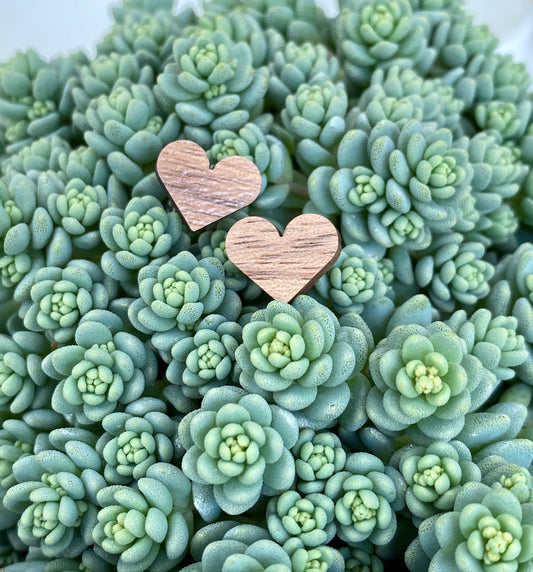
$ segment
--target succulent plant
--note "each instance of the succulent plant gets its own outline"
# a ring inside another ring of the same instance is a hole
[[[173,113],[164,119],[150,88],[142,84],[127,86],[117,85],[109,95],[102,95],[92,100],[87,109],[86,116],[90,129],[85,132],[85,141],[99,155],[105,158],[110,169],[117,179],[130,188],[133,196],[143,196],[148,193],[164,201],[165,194],[154,172],[154,164],[164,146],[177,138],[181,127],[178,119]]]
[[[199,323],[193,336],[187,336],[176,342],[171,349],[172,359],[166,371],[166,376],[170,383],[174,384],[185,397],[192,399],[199,399],[212,388],[237,383],[238,371],[235,365],[235,351],[242,341],[242,328],[238,323],[226,320],[222,315],[212,314]]]
[[[437,567],[450,570],[470,567],[488,571],[496,566],[503,570],[525,571],[529,568],[533,554],[533,530],[530,503],[522,505],[512,492],[504,488],[493,489],[481,483],[467,483],[456,497],[453,511],[431,517],[421,525],[418,538],[409,548],[407,555],[408,568],[414,572]]]
[[[106,35],[97,47],[97,55],[109,55],[115,53],[122,55],[132,54],[138,62],[140,67],[149,66],[155,74],[161,72],[172,51],[172,41],[180,27],[179,21],[170,11],[170,7],[168,6],[161,10],[138,10],[124,11],[123,16],[114,25],[110,33]]]
[[[514,368],[521,365],[527,358],[527,352],[523,336],[517,333],[517,320],[512,316],[497,316],[493,318],[491,312],[484,308],[480,308],[468,318],[463,310],[455,312],[446,323],[466,342],[468,351],[477,357],[485,367],[495,375],[498,380],[508,380],[515,376]]]
[[[103,240],[109,250],[102,256],[102,267],[105,273],[117,280],[128,281],[135,277],[135,272],[147,265],[149,261],[168,255],[183,237],[183,225],[181,217],[175,212],[167,212],[161,202],[153,197],[135,197],[130,200],[124,210],[114,207],[110,207],[103,212],[100,221],[100,231]]]
[[[140,297],[134,300],[128,310],[128,315],[136,329],[144,333],[165,332],[170,330],[191,331],[203,317],[216,311],[221,312],[223,301],[235,300],[230,291],[226,291],[224,284],[224,270],[218,259],[212,257],[198,260],[190,251],[182,251],[169,259],[154,260],[139,271],[138,278]]]
[[[208,391],[202,401],[201,407],[190,413],[179,423],[179,440],[187,451],[182,461],[182,470],[193,482],[193,495],[198,490],[207,490],[211,495],[212,501],[228,514],[241,514],[251,508],[259,500],[261,493],[273,495],[287,489],[292,485],[295,476],[294,461],[289,449],[296,443],[298,432],[296,421],[292,414],[277,406],[268,404],[260,395],[248,394],[239,388],[227,386]]]
[[[484,258],[485,248],[481,242],[463,242],[460,233],[451,233],[437,237],[424,256],[417,262],[414,273],[415,279],[419,286],[428,288],[431,301],[437,307],[447,312],[452,312],[456,307],[461,306],[469,308],[488,295],[489,291],[489,281],[494,273],[494,266]]]
[[[410,251],[428,248],[434,234],[448,233],[456,224],[460,213],[460,201],[468,193],[472,172],[466,152],[453,146],[452,133],[446,129],[429,130],[419,121],[411,120],[402,125],[386,120],[377,123],[368,133],[363,130],[348,130],[339,144],[337,155],[338,168],[319,166],[309,177],[309,195],[313,208],[324,214],[340,214],[341,235],[346,243],[366,243],[383,248],[399,246]]]
[[[292,449],[295,459],[295,464],[297,479],[296,485],[298,490],[306,494],[323,492],[327,479],[344,468],[346,460],[346,453],[339,438],[332,432],[316,432],[311,429],[300,429],[298,440]]]
[[[267,506],[266,513],[267,527],[274,540],[283,545],[294,539],[298,539],[304,547],[317,547],[329,543],[335,535],[336,529],[334,522],[334,503],[329,497],[321,493],[311,493],[304,496],[295,491],[287,491],[270,500]]]
[[[105,280],[99,266],[92,262],[82,259],[74,259],[63,268],[55,267],[44,267],[37,271],[34,278],[35,283],[31,288],[31,302],[26,302],[21,311],[27,329],[37,332],[46,332],[47,336],[59,343],[66,343],[73,338],[76,326],[82,316],[93,309],[105,309],[109,302],[111,284]]]
[[[157,374],[157,367],[154,354],[135,336],[123,330],[123,323],[114,313],[88,313],[75,330],[74,345],[67,345],[56,349],[43,360],[43,370],[51,377],[61,382],[55,388],[53,398],[54,408],[64,414],[73,414],[79,423],[90,424],[101,420],[116,409],[119,404],[130,404],[142,396],[145,386],[153,382]]]
[[[291,41],[285,44],[282,49],[275,51],[272,56],[272,61],[269,67],[270,72],[269,85],[267,94],[275,108],[281,110],[284,106],[286,97],[291,94],[295,94],[300,85],[312,82],[313,78],[320,74],[333,82],[337,81],[339,74],[339,63],[336,57],[329,52],[325,46],[309,42],[302,43],[302,44]]]
[[[450,439],[456,436],[464,426],[464,414],[477,406],[488,396],[495,383],[489,383],[488,373],[477,358],[467,352],[466,343],[443,322],[435,322],[425,327],[412,325],[397,327],[376,346],[369,359],[370,374],[374,385],[369,392],[366,405],[368,415],[377,427],[389,431],[398,431],[414,426],[429,439]]]
[[[55,193],[48,196],[47,202],[48,210],[55,224],[63,228],[72,238],[73,246],[86,250],[96,249],[102,242],[99,229],[100,218],[104,210],[108,205],[108,198],[105,188],[99,185],[91,186],[76,178],[69,181],[62,193]]]
[[[39,174],[50,170],[55,171],[59,170],[63,156],[71,151],[68,141],[57,135],[53,135],[48,137],[43,137],[36,140],[23,147],[16,153],[1,161],[1,169],[3,174],[7,181],[11,180],[15,174],[27,175],[35,182]]]
[[[145,476],[149,467],[158,462],[171,463],[176,455],[174,442],[178,427],[177,422],[173,420],[165,413],[166,407],[165,403],[157,399],[144,397],[139,399],[125,407],[125,412],[116,412],[108,414],[102,420],[102,426],[104,430],[95,447],[105,461],[104,475],[108,484],[115,484],[126,485]]]
[[[304,173],[310,173],[314,167],[323,164],[329,164],[333,162],[332,151],[341,138],[345,130],[345,123],[344,118],[347,110],[348,100],[344,85],[340,82],[335,84],[325,76],[319,74],[308,83],[301,84],[294,93],[287,96],[284,107],[281,111],[281,120],[285,129],[290,137],[295,149],[295,155]]]
[[[385,3],[380,0],[354,0],[345,4],[336,23],[335,40],[340,53],[344,71],[356,90],[368,85],[372,71],[381,66],[386,67],[396,64],[402,64],[407,61],[416,69],[425,73],[432,63],[434,55],[427,47],[429,31],[428,20],[413,13],[409,0],[397,0]]]
[[[395,511],[401,509],[404,503],[401,487],[401,476],[391,467],[386,467],[379,458],[368,453],[353,453],[347,457],[345,469],[332,476],[326,484],[325,494],[335,500],[335,518],[338,536],[350,546],[355,546],[368,538],[375,545],[385,545],[393,538],[397,524]]]
[[[17,414],[40,405],[44,405],[49,397],[50,385],[46,376],[41,368],[43,356],[50,351],[50,342],[41,334],[24,330],[13,333],[11,337],[0,333],[0,411]]]
[[[158,77],[157,86],[154,91],[161,105],[169,109],[174,109],[178,118],[185,122],[184,133],[186,137],[205,147],[210,146],[211,135],[210,131],[225,129],[235,131],[241,128],[260,111],[263,97],[268,87],[268,71],[266,67],[254,69],[252,52],[249,46],[243,42],[234,42],[221,29],[214,32],[204,30],[187,38],[180,38],[174,44],[172,61],[166,65],[164,71]]]
[[[316,282],[315,289],[324,301],[331,300],[333,308],[338,314],[353,311],[362,313],[365,303],[381,298],[385,295],[387,288],[376,258],[366,255],[363,249],[358,244],[351,244],[343,248],[332,268]]]
[[[74,107],[72,96],[72,89],[77,80],[79,72],[79,64],[86,63],[86,58],[81,52],[74,57],[68,58],[57,57],[48,62],[41,59],[35,51],[18,52],[0,71],[0,98],[2,109],[0,122],[7,145],[8,153],[17,152],[24,146],[39,138],[55,134],[73,140],[73,133],[70,117]]]
[[[469,449],[460,441],[445,442],[441,441],[436,441],[427,447],[406,447],[403,453],[401,449],[397,452],[399,469],[407,485],[405,500],[408,509],[420,521],[434,514],[448,511],[453,509],[455,499],[465,482],[481,481],[481,472],[478,466],[473,462]]]
[[[17,481],[4,495],[4,504],[9,510],[21,514],[18,524],[18,535],[26,545],[39,547],[44,556],[52,558],[63,556],[75,557],[93,542],[92,533],[97,514],[96,499],[97,492],[105,485],[105,481],[99,473],[101,467],[100,458],[90,446],[80,441],[70,440],[66,447],[66,453],[55,450],[44,450],[34,455],[20,457],[13,465],[13,473]]]
[[[154,463],[148,469],[145,476],[138,480],[136,489],[119,485],[102,488],[97,494],[97,501],[101,507],[97,516],[98,521],[92,534],[99,553],[120,572],[131,571],[141,572],[151,566],[163,566],[166,571],[179,563],[187,547],[192,526],[190,504],[191,484],[180,469],[168,463]]]
[[[243,327],[243,344],[236,350],[236,360],[242,370],[239,381],[246,390],[257,393],[291,411],[300,412],[308,424],[323,428],[345,409],[349,398],[349,390],[346,381],[353,373],[362,368],[367,352],[366,339],[359,329],[340,325],[332,312],[311,298],[303,295],[294,300],[292,305],[277,301],[270,302],[266,309],[253,314],[251,321]],[[337,403],[333,408],[330,403]]]

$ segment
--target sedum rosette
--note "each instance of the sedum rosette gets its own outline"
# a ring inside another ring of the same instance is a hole
[[[241,514],[256,504],[262,493],[272,495],[287,489],[292,485],[295,475],[294,460],[290,452],[298,437],[296,421],[292,414],[277,406],[268,404],[260,395],[248,394],[239,388],[227,387],[207,391],[200,408],[190,413],[179,423],[179,440],[187,451],[182,462],[183,471],[193,482],[193,493],[195,497],[202,491],[207,499],[201,502],[217,505],[228,514]],[[202,510],[208,511],[213,511],[213,506],[206,506]],[[201,515],[202,508],[196,505]]]
[[[76,329],[74,337],[75,344],[56,349],[43,360],[43,370],[51,377],[58,380],[52,400],[56,410],[66,415],[74,415],[79,424],[90,424],[101,420],[121,405],[131,403],[141,397],[146,386],[153,382],[157,374],[157,367],[154,354],[135,336],[123,330],[123,324],[119,317],[109,312],[95,312],[87,315]]]
[[[453,510],[442,515],[436,515],[424,521],[419,530],[419,536],[409,548],[406,557],[408,568],[414,572],[425,570],[495,570],[523,572],[530,569],[533,556],[533,516],[531,503],[522,504],[514,494],[505,488],[493,489],[481,483],[468,483],[457,496]]]
[[[180,562],[187,547],[192,523],[190,504],[191,484],[180,469],[168,463],[155,463],[148,468],[146,475],[138,480],[135,489],[119,485],[106,487],[97,492],[98,503],[102,508],[98,511],[97,523],[92,534],[95,542],[97,554],[115,566],[118,572],[142,572],[151,566],[163,570],[170,570]]]
[[[371,378],[375,385],[371,388],[367,398],[366,407],[368,415],[378,428],[387,431],[399,431],[409,428],[414,430],[414,435],[431,439],[451,439],[461,431],[465,422],[465,414],[481,405],[488,396],[494,384],[479,360],[467,352],[466,343],[442,322],[435,322],[425,327],[412,325],[408,326],[399,326],[377,345],[369,360]]]
[[[344,470],[332,476],[326,484],[325,494],[335,501],[335,521],[337,525],[337,535],[349,545],[354,546],[368,538],[375,545],[387,544],[393,538],[397,525],[395,510],[400,510],[404,504],[400,474],[390,466],[386,467],[379,458],[368,453],[354,453],[348,456]]]
[[[270,302],[266,309],[256,312],[249,323],[243,327],[243,344],[236,350],[236,361],[243,370],[238,381],[246,390],[257,393],[291,411],[300,412],[306,424],[324,427],[345,409],[349,398],[349,389],[346,381],[353,372],[361,369],[367,354],[367,343],[363,333],[355,327],[341,326],[333,313],[310,297],[298,296],[291,305],[278,301]]]

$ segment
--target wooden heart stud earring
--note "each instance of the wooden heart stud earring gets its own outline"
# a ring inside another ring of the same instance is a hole
[[[164,147],[157,160],[156,169],[158,177],[191,230],[196,231],[233,213],[251,204],[260,193],[262,182],[260,171],[253,162],[243,157],[233,156],[222,159],[213,169],[209,169],[209,160],[203,148],[191,141],[181,140],[170,143]]]
[[[241,219],[230,228],[226,237],[226,252],[229,259],[245,274],[273,298],[281,301],[288,302],[307,289],[332,266],[340,253],[341,247],[340,237],[336,228],[327,218],[317,214],[302,214],[289,222],[283,235],[266,219],[254,216]]]

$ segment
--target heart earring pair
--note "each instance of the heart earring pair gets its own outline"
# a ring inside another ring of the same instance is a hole
[[[337,229],[327,218],[316,214],[304,214],[294,218],[287,226],[283,235],[266,219],[255,216],[246,217],[235,223],[228,232],[226,239],[226,252],[230,260],[245,274],[273,298],[287,302],[306,290],[333,265],[340,252],[340,239]],[[218,163],[213,170],[209,168],[209,160],[204,150],[194,142],[183,140],[169,143],[158,156],[156,170],[160,180],[191,230],[196,231],[249,205],[257,198],[261,189],[261,175],[255,164],[246,158],[237,156],[227,157]]]

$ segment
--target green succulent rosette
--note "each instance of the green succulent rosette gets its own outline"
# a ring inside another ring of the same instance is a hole
[[[158,462],[171,463],[177,454],[174,443],[178,427],[178,423],[167,415],[165,402],[154,398],[143,397],[127,405],[124,412],[116,412],[106,415],[102,420],[102,427],[104,431],[96,443],[95,447],[104,460],[104,475],[108,484],[115,484],[126,485],[145,476],[149,467]]]
[[[31,300],[24,303],[20,310],[20,314],[26,328],[36,332],[44,332],[51,339],[59,343],[65,343],[73,339],[76,326],[82,316],[94,309],[105,309],[113,296],[116,286],[109,280],[105,279],[99,266],[92,262],[84,259],[74,259],[63,268],[57,267],[44,267],[37,271],[34,277],[34,283],[30,291]]]
[[[493,489],[481,483],[467,483],[456,498],[453,510],[441,515],[436,515],[424,521],[419,530],[419,536],[410,546],[405,557],[409,568],[413,572],[429,569],[440,570],[466,570],[467,568],[488,571],[497,567],[503,571],[514,571],[521,572],[529,569],[533,555],[533,529],[531,503],[521,504],[517,497],[505,488]]]
[[[310,297],[302,295],[295,299],[291,305],[277,301],[270,302],[267,307],[254,313],[251,320],[243,329],[243,343],[236,351],[236,360],[242,371],[238,382],[248,391],[262,395],[268,400],[294,412],[301,419],[303,424],[318,428],[324,428],[343,412],[348,403],[350,391],[347,382],[351,375],[362,368],[367,356],[367,342],[363,333],[357,327],[341,326],[333,313]]]
[[[93,543],[92,532],[95,525],[97,512],[96,499],[97,492],[107,484],[99,472],[101,467],[100,457],[88,444],[72,439],[66,445],[66,452],[55,450],[43,450],[34,455],[22,456],[13,464],[13,473],[18,483],[10,487],[4,497],[4,506],[10,510],[21,515],[17,527],[18,535],[26,545],[38,547],[45,557],[54,558],[65,556],[75,557]]]
[[[118,188],[123,196],[113,201],[115,206],[122,206],[122,202],[127,202],[128,198],[125,191],[120,185],[116,185],[110,181],[110,171],[106,161],[102,158],[91,148],[83,145],[81,145],[67,153],[62,153],[58,159],[61,174],[67,179],[81,179],[87,186],[95,186],[99,185],[107,188],[108,194],[117,196],[117,193],[111,193],[112,187]]]
[[[218,30],[223,31],[234,43],[242,42],[248,45],[252,53],[252,64],[255,69],[268,63],[268,56],[274,47],[267,31],[263,30],[252,10],[248,10],[246,5],[236,5],[234,10],[218,13],[217,9],[211,12],[205,12],[194,24],[186,28],[186,35],[197,34],[207,30],[214,32]],[[282,44],[283,40],[281,36],[276,35],[276,42]]]
[[[481,461],[479,465],[482,472],[482,482],[490,486],[494,489],[504,488],[509,490],[518,498],[521,503],[524,503],[533,501],[533,477],[530,471],[524,467],[516,464],[507,462],[504,458],[496,455],[490,455]]]
[[[143,395],[146,385],[152,384],[157,374],[157,363],[154,354],[139,338],[123,330],[123,322],[112,312],[94,312],[86,315],[76,329],[74,337],[75,344],[57,348],[43,359],[43,369],[50,377],[59,381],[54,391],[52,402],[55,410],[66,415],[74,415],[78,423],[86,425],[101,421],[107,415],[115,411],[117,407],[134,402]]]
[[[248,394],[239,388],[225,386],[210,390],[204,397],[200,408],[186,415],[179,425],[179,439],[186,452],[182,461],[182,469],[193,483],[193,495],[196,508],[205,520],[214,520],[221,509],[228,514],[242,514],[256,504],[262,494],[274,495],[291,487],[295,477],[294,459],[290,452],[298,437],[298,430],[295,418],[291,413],[275,405],[269,405],[260,395]]]
[[[428,49],[429,21],[412,11],[411,3],[407,0],[396,0],[392,2],[383,2],[379,0],[355,0],[344,3],[336,23],[334,39],[345,74],[355,90],[363,88],[369,84],[371,73],[377,68],[386,68],[396,64],[411,66],[423,73],[427,72],[435,58],[434,50]]]
[[[453,75],[461,77],[463,68],[467,68],[470,61],[479,56],[491,56],[498,44],[498,40],[492,33],[487,25],[477,25],[473,23],[474,18],[460,9],[451,14],[445,15],[436,25],[431,38],[431,46],[436,52],[435,67],[440,70],[440,75],[451,69]]]
[[[102,95],[90,102],[86,114],[86,118],[90,128],[84,135],[86,143],[100,156],[105,158],[112,173],[119,181],[130,189],[133,196],[151,195],[165,201],[166,193],[160,184],[154,171],[155,162],[163,147],[179,136],[181,125],[175,114],[164,115],[158,106],[151,89],[144,84],[134,84],[127,87],[118,84],[109,95]]]
[[[383,249],[397,246],[410,251],[422,250],[430,245],[434,235],[449,233],[461,216],[460,203],[469,194],[472,171],[466,151],[454,147],[451,130],[443,129],[429,129],[417,120],[397,124],[386,120],[378,122],[369,132],[358,129],[349,131],[343,136],[337,151],[337,167],[319,166],[308,178],[310,202],[306,209],[328,215],[340,214],[340,230],[345,243],[363,243]]]
[[[327,480],[334,474],[344,469],[346,461],[346,453],[338,436],[330,432],[316,432],[308,428],[300,430],[298,440],[292,450],[295,460],[295,465],[297,477],[296,488],[304,494],[317,493],[323,492]]]
[[[418,74],[414,69],[394,65],[386,69],[377,69],[371,76],[370,84],[363,92],[357,103],[357,107],[351,109],[347,118],[347,124],[350,129],[357,127],[368,129],[376,125],[380,119],[388,119],[397,123],[411,119],[416,119],[424,123],[433,122],[438,128],[445,127],[458,134],[462,131],[460,126],[461,114],[464,105],[462,101],[456,98],[453,88],[439,78],[428,78]]]
[[[237,131],[262,110],[262,99],[268,87],[268,71],[266,67],[254,68],[252,51],[246,43],[233,41],[221,30],[213,31],[203,30],[196,34],[178,39],[173,46],[173,57],[159,76],[154,92],[162,107],[168,110],[174,110],[178,118],[184,122],[184,134],[186,138],[194,141],[206,148],[210,146],[212,132],[221,129]]]
[[[367,396],[366,409],[369,417],[378,428],[389,432],[413,430],[413,436],[429,439],[452,439],[461,431],[465,422],[465,414],[480,406],[489,396],[497,382],[476,357],[467,352],[466,343],[443,322],[434,322],[426,327],[413,325],[396,327],[388,336],[380,342],[369,358],[370,377],[374,385]]]
[[[46,208],[46,197],[40,192],[42,188],[28,176],[16,173],[8,182],[4,179],[0,179],[0,299],[14,298],[18,303],[29,298],[29,290],[35,273],[47,263],[61,265],[66,264],[70,258],[71,248],[68,238],[54,231],[54,224],[50,215]]]
[[[243,569],[255,570],[259,572],[290,572],[294,570],[290,558],[284,549],[275,542],[267,538],[248,543],[244,540],[223,540],[217,541],[210,545],[203,551],[201,564],[184,568],[184,572],[197,572],[218,571],[237,572]]]
[[[133,197],[123,210],[116,207],[110,207],[103,212],[100,221],[100,233],[105,244],[109,250],[103,254],[101,264],[102,268],[107,275],[124,283],[132,282],[140,268],[145,267],[151,260],[158,259],[171,253],[173,248],[188,241],[183,230],[183,221],[177,212],[167,212],[161,202],[153,196]]]
[[[75,102],[76,107],[72,116],[73,123],[82,131],[90,130],[90,126],[86,116],[86,112],[91,100],[103,95],[109,95],[116,86],[130,87],[134,84],[144,84],[152,87],[154,81],[152,69],[148,66],[141,67],[138,60],[134,54],[120,54],[115,51],[108,54],[101,54],[88,64],[80,67],[80,86],[74,87],[72,94]]]
[[[55,171],[59,170],[63,156],[72,150],[68,141],[58,135],[53,135],[48,137],[43,137],[31,142],[23,147],[16,153],[0,160],[1,171],[7,182],[16,174],[28,175],[35,183],[39,174],[48,170]]]
[[[372,550],[366,550],[363,548],[358,548],[346,546],[340,548],[340,552],[344,560],[346,572],[383,572],[384,568],[382,560],[374,554]]]
[[[79,65],[87,62],[86,56],[80,52],[68,58],[57,57],[48,62],[41,59],[35,51],[18,52],[0,71],[0,122],[2,134],[7,144],[6,151],[10,153],[18,152],[21,148],[37,139],[54,134],[72,140],[74,135],[70,119],[74,106],[72,95],[73,86],[77,83],[79,74]]]
[[[172,52],[173,40],[180,30],[180,23],[178,18],[171,13],[169,5],[162,8],[148,11],[137,9],[124,11],[123,16],[114,24],[112,29],[97,46],[97,55],[110,55],[114,53],[122,55],[133,55],[141,68],[148,66],[153,70],[154,74],[160,73]]]
[[[342,249],[340,254],[332,268],[316,282],[314,288],[319,293],[321,301],[329,301],[338,316],[348,312],[362,313],[365,303],[377,300],[385,295],[388,290],[376,258],[366,255],[363,249],[358,244],[350,244]]]
[[[300,167],[305,174],[309,174],[317,165],[328,165],[333,163],[333,151],[340,140],[345,130],[345,119],[348,103],[348,97],[343,82],[334,83],[325,76],[319,74],[308,83],[301,84],[294,94],[289,94],[285,100],[285,104],[280,115],[281,121],[288,136],[289,147],[294,153]]]
[[[428,289],[430,299],[436,307],[446,312],[451,312],[460,307],[470,308],[488,295],[490,290],[489,281],[495,272],[492,264],[484,258],[486,248],[481,242],[473,241],[464,242],[460,233],[451,233],[437,237],[431,246],[417,262],[414,271],[414,279],[419,286]]]
[[[266,507],[266,520],[268,529],[273,539],[286,548],[296,539],[306,548],[326,545],[335,537],[336,527],[334,521],[334,501],[323,493],[311,493],[304,496],[295,491],[291,490],[271,499]]]
[[[97,492],[97,501],[101,508],[97,515],[97,522],[92,533],[96,553],[112,565],[120,572],[141,572],[152,566],[155,569],[170,570],[180,562],[187,548],[192,527],[192,515],[190,507],[191,484],[180,469],[168,463],[155,463],[148,468],[146,475],[138,480],[135,488],[118,485],[105,487]]]
[[[502,145],[501,139],[496,132],[489,133],[481,132],[470,138],[462,138],[458,141],[459,145],[468,150],[470,162],[474,170],[474,175],[472,181],[472,195],[475,200],[475,207],[480,216],[476,222],[472,233],[475,238],[488,246],[499,240],[499,236],[494,237],[494,223],[491,217],[504,205],[508,206],[512,199],[519,191],[521,183],[528,172],[528,167],[520,161],[520,154],[513,144]],[[503,241],[515,232],[517,224],[511,224],[501,225],[508,230],[499,241]]]
[[[35,408],[46,405],[50,397],[51,385],[42,368],[42,359],[50,350],[50,343],[45,336],[39,333],[21,330],[10,335],[0,334],[0,410],[2,417],[8,413],[19,414],[31,408]]]
[[[47,201],[48,212],[57,227],[62,227],[71,238],[74,248],[79,248],[83,250],[97,250],[102,241],[99,229],[100,217],[108,205],[108,197],[105,189],[102,185],[90,186],[80,179],[71,179],[61,193],[54,193],[48,196]]]
[[[481,472],[478,466],[473,462],[471,452],[461,441],[455,440],[450,442],[436,441],[426,447],[414,446],[399,450],[395,455],[398,461],[398,467],[407,485],[405,499],[407,507],[418,523],[434,514],[445,512],[453,509],[455,499],[465,483],[481,481]]]
[[[397,528],[396,511],[403,509],[402,479],[399,473],[390,466],[386,467],[379,458],[369,453],[360,453],[349,454],[344,469],[331,477],[326,484],[325,494],[335,501],[335,521],[339,538],[352,547],[368,539],[376,546],[387,544],[393,537]]]
[[[180,412],[187,413],[191,410],[191,403],[187,400],[194,400],[195,407],[199,405],[199,401],[210,389],[225,385],[236,384],[239,373],[235,360],[235,353],[237,348],[242,342],[242,328],[238,323],[230,321],[218,314],[212,314],[199,323],[193,336],[184,337],[176,342],[171,349],[172,358],[166,370],[166,377],[172,386],[165,388],[164,394]]]
[[[202,318],[216,311],[224,315],[228,312],[228,318],[239,315],[241,307],[240,301],[234,292],[225,288],[224,281],[224,270],[219,260],[213,257],[198,259],[188,251],[182,251],[169,259],[161,259],[153,261],[139,271],[138,280],[140,297],[133,300],[128,309],[128,316],[136,329],[147,334],[172,332],[176,333],[192,331]],[[171,348],[176,339],[169,333],[162,341],[169,344],[167,349]],[[155,338],[154,343],[163,349]]]
[[[325,46],[309,42],[301,43],[290,41],[285,44],[282,49],[276,50],[272,55],[272,59],[269,67],[270,75],[267,96],[277,110],[283,109],[287,96],[296,93],[300,85],[312,82],[315,77],[319,75],[328,79],[333,82],[338,81],[339,71],[339,63],[336,57],[328,51]]]
[[[508,380],[514,378],[516,368],[526,361],[528,354],[523,336],[517,333],[518,322],[514,316],[499,316],[493,317],[490,311],[484,308],[479,308],[469,318],[463,310],[457,311],[448,319],[447,323],[467,344],[467,349],[481,361],[485,368],[492,372],[498,380]]]

